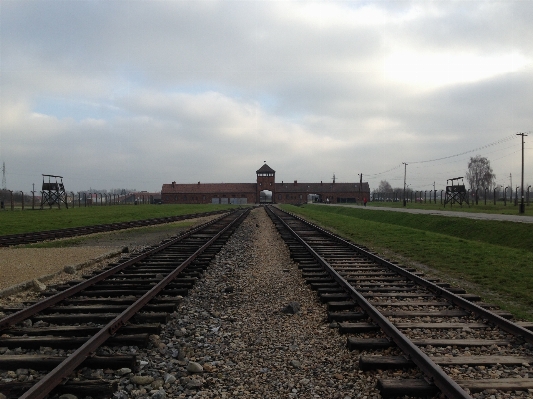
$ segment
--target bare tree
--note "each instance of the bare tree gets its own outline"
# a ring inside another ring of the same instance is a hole
[[[495,184],[496,176],[490,166],[490,161],[486,158],[478,155],[475,157],[471,157],[468,165],[468,169],[466,173],[466,178],[472,190],[480,189],[481,190],[492,190]]]
[[[391,192],[393,191],[392,187],[388,181],[384,180],[381,180],[377,190],[379,192]]]

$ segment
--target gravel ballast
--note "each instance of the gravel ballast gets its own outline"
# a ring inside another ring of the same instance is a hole
[[[141,371],[121,378],[121,391],[116,395],[120,398],[231,398],[235,397],[252,398],[379,398],[372,373],[363,373],[357,369],[357,357],[346,349],[346,339],[330,328],[325,318],[325,308],[303,282],[296,265],[290,259],[288,250],[263,209],[255,209],[233,235],[191,293],[184,300],[160,336],[153,336],[153,349],[138,352]],[[135,384],[139,375],[152,377],[153,381],[146,385]],[[288,305],[297,302],[299,306],[290,306],[298,313],[284,312]]]

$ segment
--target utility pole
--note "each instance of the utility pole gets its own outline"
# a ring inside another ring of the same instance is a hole
[[[525,214],[524,193],[524,136],[527,136],[527,134],[522,132],[523,133],[517,133],[517,135],[522,136],[522,160],[521,181],[521,201],[519,209],[519,213],[523,214],[524,212]]]
[[[404,167],[404,182],[403,199],[403,206],[406,207],[406,173],[406,168],[408,164],[404,162],[403,161]]]
[[[3,162],[2,169],[2,190],[7,190],[6,181],[6,173],[5,162]]]

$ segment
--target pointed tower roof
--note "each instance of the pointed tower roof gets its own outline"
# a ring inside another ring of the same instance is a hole
[[[261,168],[256,171],[256,174],[263,173],[274,173],[276,172],[265,163]]]

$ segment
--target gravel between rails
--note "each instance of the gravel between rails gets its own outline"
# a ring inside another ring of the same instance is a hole
[[[296,264],[291,261],[287,248],[263,208],[253,211],[234,234],[190,294],[185,298],[160,336],[152,336],[153,345],[151,349],[137,351],[141,369],[136,375],[126,373],[120,380],[120,391],[114,395],[119,398],[287,398],[355,398],[376,399],[380,397],[375,387],[375,375],[358,371],[357,356],[346,349],[346,338],[327,325],[325,308],[302,280]],[[281,312],[290,302],[298,302],[302,310],[292,316]]]

